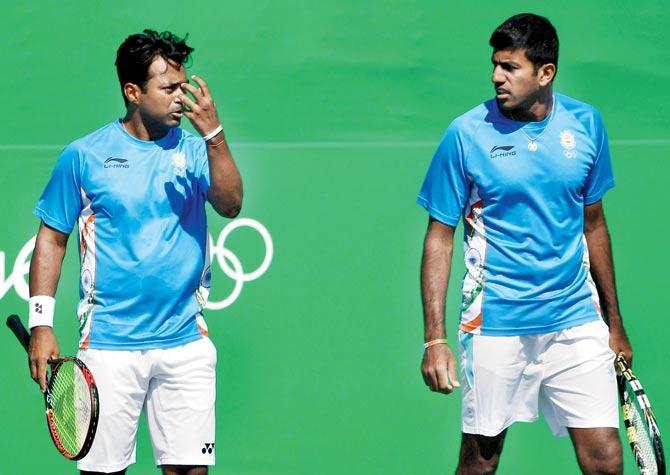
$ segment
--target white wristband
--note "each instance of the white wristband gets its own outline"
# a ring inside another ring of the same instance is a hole
[[[46,326],[53,327],[53,323],[55,304],[55,300],[52,296],[40,295],[38,296],[34,296],[29,299],[29,328],[31,329],[37,326]]]
[[[220,125],[211,132],[204,136],[203,137],[203,138],[206,142],[212,139],[213,138],[223,130],[222,125]]]

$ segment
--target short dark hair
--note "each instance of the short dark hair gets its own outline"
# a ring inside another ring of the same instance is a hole
[[[125,103],[129,103],[123,92],[123,88],[126,83],[137,84],[144,92],[148,77],[148,71],[152,62],[157,55],[161,56],[165,59],[181,65],[188,61],[190,54],[195,50],[186,44],[187,34],[183,39],[167,31],[160,33],[150,29],[144,29],[142,33],[134,34],[126,38],[117,51],[115,64]]]
[[[514,15],[497,27],[490,37],[489,44],[497,51],[507,49],[525,49],[526,56],[533,64],[536,71],[544,64],[553,63],[557,69],[558,64],[559,42],[557,33],[554,27],[547,18],[529,13]]]

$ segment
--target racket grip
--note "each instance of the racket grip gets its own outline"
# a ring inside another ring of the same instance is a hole
[[[24,348],[27,353],[29,348],[30,335],[21,321],[18,315],[12,313],[7,319],[6,324],[14,334]]]

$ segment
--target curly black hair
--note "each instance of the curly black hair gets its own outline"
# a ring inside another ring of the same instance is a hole
[[[514,15],[498,26],[491,36],[489,42],[495,51],[506,49],[525,49],[526,56],[533,64],[536,71],[543,65],[551,63],[558,67],[559,40],[555,28],[547,18],[529,13]]]
[[[148,78],[148,70],[155,56],[159,55],[172,62],[181,65],[187,62],[190,55],[194,50],[186,44],[188,33],[183,39],[167,31],[160,33],[150,29],[144,29],[142,33],[134,34],[127,37],[118,49],[115,63],[122,92],[125,84],[130,83],[137,84],[144,92]],[[123,94],[125,105],[129,103]]]

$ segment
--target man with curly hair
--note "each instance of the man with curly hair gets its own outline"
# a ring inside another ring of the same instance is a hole
[[[80,349],[78,355],[94,373],[100,396],[99,426],[90,453],[77,463],[81,473],[125,473],[126,467],[135,461],[136,434],[141,411],[145,411],[157,466],[166,474],[204,475],[214,463],[216,349],[208,337],[202,311],[210,282],[205,202],[209,202],[219,215],[232,218],[240,212],[243,182],[229,150],[212,96],[204,80],[194,75],[187,79],[185,64],[193,50],[177,35],[147,30],[127,37],[117,51],[116,66],[126,110],[125,116],[66,146],[34,211],[41,220],[30,269],[30,320],[31,336],[29,360],[31,375],[44,391],[47,360],[59,355],[59,347],[52,330],[54,298],[69,235],[77,222],[81,256],[80,302],[77,309],[80,326]],[[190,134],[178,126],[185,115],[201,137]]]

